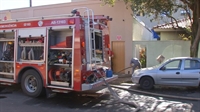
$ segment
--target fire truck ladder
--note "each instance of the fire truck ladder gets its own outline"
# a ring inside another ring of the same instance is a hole
[[[96,50],[95,36],[94,22],[94,14],[92,10],[90,10],[92,14],[92,21],[91,19],[92,23],[91,21],[92,24],[88,23],[93,26],[92,27],[91,29],[90,27],[90,34],[91,34],[89,38],[90,39],[92,40],[90,40],[91,44],[90,47],[91,45],[91,63],[89,64],[93,64],[93,65],[95,68],[94,68],[96,71]]]
[[[77,8],[73,10],[82,9],[87,9],[84,12],[84,16],[83,16],[85,31],[88,33],[85,33],[86,48],[86,52],[87,56],[86,54],[87,65],[88,65],[87,69],[90,70],[96,69],[96,54],[95,39],[94,21],[94,15],[93,10],[89,9],[86,7],[79,7],[81,8]]]

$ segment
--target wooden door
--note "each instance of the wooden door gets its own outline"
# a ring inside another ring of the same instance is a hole
[[[112,44],[112,50],[114,54],[114,57],[112,59],[112,68],[115,73],[119,72],[120,71],[125,68],[125,42],[123,41],[113,41]],[[119,73],[124,73],[124,71],[123,71]]]

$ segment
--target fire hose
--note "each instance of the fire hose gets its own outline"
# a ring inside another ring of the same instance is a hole
[[[150,95],[162,97],[172,98],[186,100],[191,100],[200,101],[200,98],[185,97],[172,95],[161,94],[157,93],[148,92],[139,90],[131,89],[124,88],[117,85],[109,85],[112,87],[125,90],[128,91],[139,93]]]
[[[115,73],[119,73],[130,68],[132,68],[132,66],[128,67],[127,67]]]
[[[24,46],[23,49],[21,53],[21,59],[24,59],[25,61],[26,57],[26,48]]]
[[[139,111],[140,107],[136,102],[129,102],[119,98],[118,94],[114,91],[108,83],[108,81],[107,83],[104,77],[103,77],[101,72],[97,71],[95,72],[98,73],[94,75],[97,77],[96,75],[98,74],[101,75],[102,78],[105,84],[110,92],[113,96],[115,100],[119,103],[127,104],[128,105],[132,106],[136,108],[137,111],[138,109]]]

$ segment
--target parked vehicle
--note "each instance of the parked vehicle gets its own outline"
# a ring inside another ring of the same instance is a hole
[[[200,86],[200,60],[199,58],[185,57],[174,57],[176,58],[171,58],[160,64],[152,67],[139,69],[135,71],[132,75],[132,82],[135,83],[140,84],[140,86],[144,89],[152,89],[154,85],[159,85],[178,86],[192,86],[196,87]]]
[[[45,89],[48,93],[55,92],[60,92],[65,93],[71,91],[84,91],[96,88],[104,83],[104,79],[108,82],[118,79],[116,75],[112,75],[106,76],[106,70],[110,68],[111,65],[110,44],[109,30],[107,26],[109,21],[112,19],[107,16],[99,15],[94,15],[92,10],[84,7],[74,9],[70,14],[37,17],[20,19],[0,21],[0,53],[2,56],[0,60],[0,84],[9,85],[20,83],[24,93],[32,97],[38,97]],[[83,15],[78,11],[80,9],[85,9]]]

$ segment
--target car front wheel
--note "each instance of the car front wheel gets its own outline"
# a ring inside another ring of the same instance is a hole
[[[149,77],[145,77],[141,79],[140,84],[141,88],[144,89],[148,90],[153,88],[154,84],[153,80],[151,80],[153,79]]]

